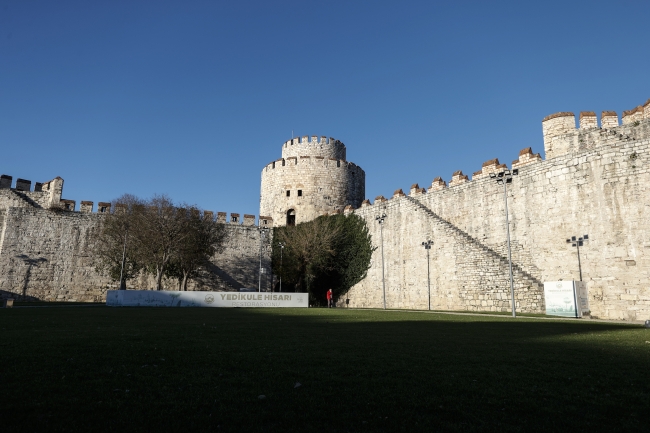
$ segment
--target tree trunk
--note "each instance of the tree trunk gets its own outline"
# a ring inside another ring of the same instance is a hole
[[[161,282],[163,273],[162,272],[162,268],[157,268],[156,279],[156,290],[160,291],[161,289],[162,291],[162,286]]]
[[[185,291],[187,291],[188,275],[188,273],[187,272],[183,272],[182,286],[182,290]]]

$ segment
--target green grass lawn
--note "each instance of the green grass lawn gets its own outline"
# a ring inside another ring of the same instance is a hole
[[[420,431],[647,431],[650,427],[650,329],[613,323],[478,316],[467,316],[390,311],[327,309],[231,309],[70,307],[0,309],[0,431],[28,431],[183,431],[279,431],[313,432]]]

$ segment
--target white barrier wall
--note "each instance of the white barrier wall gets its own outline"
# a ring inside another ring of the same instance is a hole
[[[113,290],[107,292],[106,302],[107,306],[134,306],[157,307],[254,307],[287,308],[308,307],[308,293],[272,293],[264,292],[260,293],[254,292],[197,292],[134,290]]]

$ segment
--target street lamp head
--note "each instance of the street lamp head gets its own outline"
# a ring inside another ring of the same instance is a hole
[[[590,239],[589,238],[587,234],[585,234],[584,236],[583,234],[583,239],[586,240]]]
[[[508,169],[507,168],[504,172],[505,177],[506,176],[510,176],[511,174],[510,170]]]
[[[490,178],[494,179],[498,176],[494,173],[491,173],[489,174]]]
[[[496,175],[500,178],[503,178],[505,173],[503,171],[501,172],[500,172]]]

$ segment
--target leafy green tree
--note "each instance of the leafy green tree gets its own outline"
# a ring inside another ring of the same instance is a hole
[[[308,291],[312,298],[312,302],[321,304],[325,302],[326,291],[332,287],[335,299],[340,298],[354,285],[366,277],[373,249],[370,235],[365,221],[357,215],[351,214],[347,216],[341,215],[323,216],[309,222],[290,227],[275,228],[274,233],[272,263],[275,274],[282,277],[284,287],[291,287],[297,291]],[[282,260],[280,260],[280,242],[284,245]]]
[[[322,216],[312,221],[294,226],[283,227],[274,229],[273,268],[276,275],[280,270],[279,242],[283,243],[285,247],[283,259],[282,273],[283,279],[297,291],[309,291],[311,285],[318,275],[328,268],[332,266],[332,258],[336,252],[334,247],[340,229],[330,217]]]

